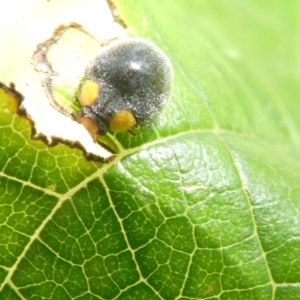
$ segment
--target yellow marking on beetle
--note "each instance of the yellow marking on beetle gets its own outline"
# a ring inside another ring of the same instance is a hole
[[[127,110],[124,111],[120,112],[119,112],[112,116],[112,117],[110,120],[110,127],[112,130],[117,132],[124,131],[128,130],[132,128],[136,125],[136,121],[131,111]]]
[[[98,98],[98,97],[100,90],[100,84],[96,82],[91,80],[87,80],[81,85],[80,92],[80,98],[79,100],[82,106],[88,106],[93,105]]]

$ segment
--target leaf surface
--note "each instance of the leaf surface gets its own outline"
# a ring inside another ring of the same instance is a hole
[[[299,77],[298,2],[279,3],[255,1],[244,3],[236,0],[224,1],[166,1],[148,1],[116,0],[121,15],[133,34],[150,39],[163,49],[173,62],[175,81],[169,104],[155,125],[140,129],[135,137],[126,133],[116,135],[123,149],[115,161],[106,165],[86,160],[80,150],[61,145],[48,148],[42,141],[31,140],[31,125],[27,119],[16,114],[17,106],[12,96],[2,89],[0,93],[0,176],[0,261],[1,299],[265,299],[297,299],[300,292],[300,184],[299,150],[300,146],[299,91],[297,84]]]

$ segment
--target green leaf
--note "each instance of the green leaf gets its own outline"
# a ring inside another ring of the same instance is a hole
[[[31,140],[31,122],[16,113],[17,105],[12,96],[3,89],[0,93],[0,181],[0,299],[265,299],[298,299],[300,292],[300,174],[299,153],[300,147],[299,90],[297,85],[299,80],[299,2],[290,0],[286,2],[262,1],[241,2],[236,0],[222,1],[150,1],[116,0],[119,10],[131,33],[152,40],[165,51],[173,63],[175,78],[171,99],[166,109],[155,125],[139,129],[135,137],[125,133],[116,135],[123,148],[115,161],[107,165],[85,160],[81,150],[60,144],[49,148],[41,140]]]

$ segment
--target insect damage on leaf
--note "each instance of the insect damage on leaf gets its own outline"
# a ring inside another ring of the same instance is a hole
[[[62,26],[56,30],[52,38],[40,44],[34,54],[32,60],[34,66],[37,71],[43,73],[42,83],[51,104],[56,110],[83,125],[95,142],[99,142],[111,150],[115,150],[114,137],[104,138],[98,135],[105,135],[110,128],[112,132],[129,131],[138,126],[145,126],[153,123],[166,105],[169,96],[173,78],[172,66],[167,56],[152,42],[138,38],[128,38],[98,41],[87,32],[79,24],[71,24],[67,26]]]
[[[77,116],[81,106],[78,100],[78,88],[81,82],[84,78],[84,71],[90,60],[101,47],[101,43],[93,37],[80,25],[73,23],[67,25],[63,25],[55,30],[52,37],[44,42],[38,45],[36,50],[32,58],[32,63],[35,69],[41,75],[41,83],[51,106],[55,108],[56,116],[48,121],[50,127],[55,127],[58,123],[62,131],[64,129],[68,134],[68,130],[64,127],[71,123],[73,127],[69,132],[73,137],[70,138],[72,145],[78,140],[85,152],[92,158],[98,157],[101,161],[106,161],[110,160],[114,157],[113,152],[118,152],[118,148],[113,141],[113,139],[104,139],[99,143],[95,143],[94,141],[82,126],[77,121]],[[56,140],[61,140],[68,143],[68,138],[62,137],[55,135],[50,138]],[[58,118],[62,120],[63,124],[58,122]],[[49,109],[49,114],[53,112]],[[25,102],[25,110],[27,108]],[[107,41],[102,42],[107,43]]]

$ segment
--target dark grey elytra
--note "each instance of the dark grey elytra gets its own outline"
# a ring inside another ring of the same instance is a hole
[[[114,41],[108,45],[103,47],[97,55],[89,64],[86,69],[85,74],[86,79],[95,81],[100,83],[100,91],[97,101],[92,105],[84,106],[79,113],[80,117],[87,116],[96,124],[99,130],[98,134],[105,134],[109,125],[110,118],[117,113],[126,110],[130,110],[134,116],[138,125],[149,125],[155,120],[167,103],[173,79],[173,73],[171,64],[169,59],[156,45],[149,41],[138,38],[132,38],[130,39]]]

